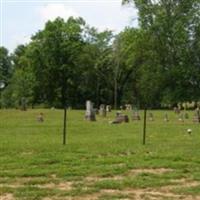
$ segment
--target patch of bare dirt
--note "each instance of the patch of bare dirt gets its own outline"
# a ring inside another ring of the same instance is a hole
[[[33,181],[36,181],[41,179],[41,177],[22,177],[14,179],[13,179],[11,183],[4,183],[0,184],[0,187],[6,187],[15,188],[24,187],[26,183]]]
[[[51,176],[50,177],[54,179],[58,178],[57,177],[57,175],[55,174],[51,174]]]
[[[159,174],[163,174],[168,172],[172,172],[174,170],[167,168],[151,168],[147,169],[146,168],[142,169],[133,169],[127,172],[129,173],[126,174],[131,175],[137,175],[143,173]],[[116,175],[116,176],[105,177],[95,176],[89,176],[85,178],[85,181],[92,182],[102,181],[107,180],[121,180],[125,178],[125,176]]]
[[[21,155],[24,156],[28,155],[32,155],[34,153],[31,151],[27,152],[22,152]]]
[[[66,191],[68,191],[72,189],[72,184],[74,183],[70,182],[61,182],[57,184],[53,183],[43,184],[36,184],[33,186],[40,188],[52,189],[56,189]],[[21,183],[21,184],[17,182],[18,183],[6,184],[0,184],[0,187],[18,188],[22,187],[26,186],[25,185]],[[0,199],[1,200],[1,197]]]
[[[5,194],[1,196],[0,195],[0,200],[15,200],[14,196],[11,194]]]
[[[72,189],[72,182],[61,182],[58,184],[53,183],[38,185],[34,185],[39,188],[56,189],[61,190],[68,191]]]
[[[16,179],[15,182],[22,184],[27,183],[33,181],[42,180],[40,179],[45,180],[45,178],[43,177],[33,177],[29,176],[31,177],[21,177]]]
[[[73,200],[72,197],[44,197],[46,198],[42,198],[42,200]]]
[[[174,169],[166,168],[145,168],[143,169],[133,169],[128,172],[128,174],[137,175],[143,173],[160,174],[162,174],[166,173],[174,171],[172,170]]]
[[[18,183],[14,183],[16,184],[0,184],[1,189],[2,188],[5,187],[14,188],[18,188],[24,186]],[[1,197],[0,199],[1,200]]]
[[[142,200],[146,199],[151,200],[160,200],[164,199],[177,200],[200,200],[200,196],[182,195],[173,193],[171,190],[182,187],[194,187],[200,184],[199,182],[186,180],[187,179],[178,179],[176,180],[172,180],[172,184],[177,183],[175,185],[165,186],[158,188],[153,188],[137,189],[133,188],[124,190],[120,190],[104,189],[100,191],[101,192],[85,196],[73,198],[73,200],[96,200],[101,196],[106,194],[107,195],[117,195],[115,194],[123,195],[127,195],[130,197],[125,199],[130,200],[134,200],[132,199],[138,200]],[[164,173],[167,171],[165,170],[160,170],[159,173]]]
[[[127,195],[130,197],[123,200],[142,200],[146,199],[151,200],[160,200],[164,199],[177,200],[200,200],[200,196],[182,195],[176,194],[172,191],[179,188],[184,187],[188,188],[193,187],[200,185],[200,182],[195,181],[186,179],[182,179],[177,179],[171,180],[171,185],[164,186],[157,188],[149,188],[141,189],[131,188],[123,190],[118,190],[104,189],[99,192],[91,194],[87,194],[79,197],[62,197],[62,199],[59,199],[59,197],[48,197],[42,200],[98,200],[102,195]],[[41,188],[53,189],[57,189],[67,191],[73,190],[73,184],[76,182],[59,182],[58,184],[54,183],[41,184],[37,184],[34,186]],[[127,175],[132,175],[134,176],[141,173],[163,174],[169,172],[173,171],[172,169],[164,168],[159,168],[149,169],[143,168],[145,169],[135,169],[128,171]],[[115,175],[117,176],[105,177],[89,176],[84,179],[83,182],[88,183],[92,183],[105,180],[121,180],[126,177],[122,175]],[[24,186],[24,181],[31,181],[33,177],[26,178],[11,184],[1,184],[0,186],[14,187],[15,188]],[[0,196],[0,200],[14,200],[13,194],[7,194],[3,196]]]
[[[98,200],[99,196],[99,195],[94,194],[92,195],[87,195],[80,197],[75,197],[71,199],[73,200]]]
[[[102,195],[103,194],[108,194],[112,195],[114,194],[127,195],[131,198],[128,199],[144,200],[147,196],[149,200],[154,200],[152,199],[160,200],[162,198],[179,199],[180,199],[181,195],[176,195],[172,193],[164,193],[159,191],[155,191],[150,189],[130,189],[126,190],[101,190]]]
[[[89,176],[85,178],[85,181],[90,182],[96,182],[108,180],[121,180],[125,177],[121,176],[117,176],[103,177],[93,176]]]
[[[113,167],[123,167],[127,165],[124,163],[116,163],[111,165]]]
[[[122,152],[117,155],[122,157],[125,156],[135,155],[134,154],[136,153],[132,151],[125,151],[127,152]]]
[[[162,192],[158,190],[159,191],[153,190],[137,190],[135,191],[134,192],[135,196],[136,194],[136,199],[139,200],[141,200],[145,198],[146,197],[148,197],[148,199],[153,200],[153,199],[158,200],[165,198],[176,200],[174,199],[180,199],[184,198],[180,195],[177,195],[173,193],[169,192]]]
[[[194,187],[200,185],[200,182],[189,180],[182,178],[184,179],[176,179],[171,181],[171,182],[173,185],[164,186],[159,189],[165,192],[167,192],[171,190],[180,188],[184,187],[187,188]]]

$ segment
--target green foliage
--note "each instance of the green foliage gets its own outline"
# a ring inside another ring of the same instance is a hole
[[[141,34],[140,30],[138,29],[131,28],[127,28],[122,32],[116,36],[113,46],[114,46],[113,53],[113,59],[115,63],[116,64],[112,67],[113,69],[113,73],[116,79],[117,85],[118,105],[121,105],[122,101],[124,103],[131,102],[129,101],[136,103],[139,101],[139,90],[138,86],[139,74],[140,62],[141,58],[139,57],[138,50],[138,39],[140,38]]]
[[[199,58],[199,46],[197,39],[199,36],[198,31],[200,14],[199,12],[200,2],[197,0],[193,0],[189,1],[185,0],[181,1],[171,0],[162,1],[162,0],[157,1],[147,0],[123,0],[124,4],[134,3],[134,4],[138,10],[139,17],[138,18],[141,29],[148,33],[149,39],[145,40],[151,47],[151,51],[147,62],[149,67],[155,68],[156,72],[162,76],[162,85],[160,89],[159,95],[162,99],[172,103],[187,101],[198,100],[199,89],[199,78],[200,71],[197,65]],[[146,74],[148,78],[146,85],[150,82],[151,72],[148,76],[148,72],[143,72],[144,76]],[[154,77],[152,84],[158,86],[161,82],[153,83],[158,78]],[[148,51],[143,46],[142,48],[148,53]],[[154,92],[149,92],[155,96]],[[196,48],[194,49],[194,44],[196,44]],[[151,71],[155,74],[154,70]]]
[[[43,29],[34,34],[30,43],[27,46],[19,45],[11,56],[5,48],[1,48],[0,56],[1,64],[0,79],[5,79],[7,86],[3,92],[1,100],[6,108],[7,107],[18,105],[22,98],[26,98],[29,105],[41,104],[49,106],[63,107],[65,105],[80,108],[84,107],[85,101],[89,99],[93,101],[97,107],[101,104],[110,104],[119,106],[127,103],[144,107],[161,107],[162,104],[175,104],[184,102],[199,101],[200,89],[200,18],[200,4],[199,0],[185,0],[181,1],[173,0],[160,0],[156,1],[150,0],[123,0],[122,4],[129,4],[136,7],[138,14],[139,27],[135,28],[127,27],[121,32],[115,35],[109,30],[101,32],[93,27],[88,26],[82,18],[76,18],[70,17],[66,22],[64,19],[58,18],[53,21],[48,21]],[[11,60],[13,64],[11,67]]]
[[[11,59],[8,53],[8,50],[6,48],[2,47],[0,47],[0,80],[4,81],[7,85],[10,77],[11,77],[12,71]]]
[[[39,55],[38,55],[44,66],[42,72],[40,68],[36,69],[42,65],[37,65],[37,62],[35,61],[36,65],[33,66],[36,72],[40,70],[43,81],[42,83],[46,94],[46,100],[51,104],[57,101],[61,105],[65,104],[66,98],[66,94],[69,98],[74,93],[75,87],[77,83],[74,76],[78,76],[80,68],[79,58],[79,54],[81,50],[83,43],[81,36],[82,31],[82,27],[85,22],[81,18],[77,19],[69,18],[67,22],[62,19],[58,18],[53,22],[50,21],[46,23],[45,29],[36,34],[33,38],[34,47],[36,48],[35,51],[37,51]],[[37,57],[34,58],[37,59]]]
[[[2,92],[2,106],[7,107],[17,107],[21,106],[21,102],[22,98],[26,99],[27,103],[32,104],[33,102],[33,98],[34,94],[33,91],[35,83],[35,75],[33,72],[33,70],[30,65],[28,57],[26,55],[26,50],[25,52],[26,47],[22,46],[18,46],[13,56],[14,68],[12,77],[9,80],[9,84],[7,88]]]

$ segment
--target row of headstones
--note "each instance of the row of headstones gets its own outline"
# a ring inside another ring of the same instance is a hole
[[[103,117],[106,117],[107,112],[111,112],[111,107],[110,105],[106,105],[106,107],[104,104],[100,105],[99,111],[98,109],[94,109],[93,106],[94,104],[90,101],[86,101],[86,108],[85,119],[91,121],[96,121],[96,114],[98,114]]]
[[[86,104],[86,108],[85,119],[89,121],[96,121],[96,116],[97,112],[100,116],[106,117],[106,113],[109,112],[111,112],[111,106],[100,105],[100,108],[98,112],[98,110],[93,108],[93,103],[91,101],[87,101]],[[117,112],[116,115],[115,119],[110,123],[115,124],[124,122],[127,123],[129,122],[129,118],[128,115],[125,115],[120,112]],[[132,120],[140,120],[140,117],[138,112],[134,112],[133,117],[132,115]]]
[[[86,108],[85,119],[91,121],[96,121],[96,117],[95,116],[96,114],[100,114],[100,116],[106,117],[106,113],[109,112],[111,112],[111,106],[109,105],[105,106],[104,104],[100,105],[100,109],[95,109],[93,108],[93,104],[91,101],[87,101],[86,104]],[[129,121],[129,119],[127,115],[124,115],[119,112],[117,112],[115,120],[110,123],[130,122]],[[185,118],[186,119],[190,119],[189,118],[188,112],[183,115],[180,110],[176,108],[174,110],[176,114],[179,114],[179,121],[183,122]],[[195,112],[193,119],[193,122],[200,122],[200,112],[198,108]],[[134,111],[136,112],[133,112],[132,120],[135,121],[139,120],[141,119],[138,111]],[[154,121],[154,117],[152,113],[149,113],[148,117],[149,121]],[[167,122],[169,121],[169,116],[168,118],[167,112],[164,116],[164,121]],[[126,109],[132,110],[129,104],[127,104]]]
[[[179,121],[182,121],[183,123],[184,119],[189,119],[189,114],[187,113],[183,114],[182,112],[181,114],[181,109],[177,107],[175,107],[174,109],[175,115],[176,113],[179,117]],[[199,108],[196,108],[195,113],[194,111],[193,122],[198,122],[199,124],[200,120],[200,112]]]
[[[179,121],[184,122],[184,119],[189,119],[189,114],[187,113],[183,114],[179,114],[178,119]],[[199,111],[195,111],[193,118],[193,122],[200,122],[200,115]],[[148,117],[149,121],[154,121],[154,117],[152,113],[149,113]],[[164,116],[164,121],[168,122],[169,120],[168,114],[166,112]],[[136,112],[135,118],[136,120],[139,119],[140,119],[140,118]]]
[[[121,121],[121,120],[125,122],[128,122],[129,120],[127,115],[124,115],[120,113],[117,113],[116,117],[115,121],[116,119],[116,122]],[[139,114],[139,112],[135,111],[134,113],[133,111],[132,119],[133,121],[137,121],[141,120],[141,118]],[[188,113],[185,113],[185,115],[181,114],[179,115],[178,119],[180,122],[184,122],[184,119],[189,119],[189,117]],[[194,113],[193,122],[197,122],[200,123],[200,116],[198,112],[196,112]],[[149,113],[148,116],[148,120],[150,121],[154,121],[154,117],[152,113]],[[164,120],[165,122],[169,122],[169,118],[167,112],[164,116]],[[121,119],[124,118],[124,120]]]
[[[185,119],[189,119],[189,114],[187,113],[183,114],[179,114],[178,119],[180,122],[184,122]],[[200,122],[200,115],[199,117],[198,113],[195,112],[193,118],[193,122]],[[154,121],[154,118],[152,113],[149,113],[149,117],[148,117],[150,121]],[[164,121],[168,122],[169,120],[169,118],[167,112],[164,116]]]

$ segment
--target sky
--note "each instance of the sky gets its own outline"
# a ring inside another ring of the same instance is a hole
[[[30,41],[30,37],[36,33],[39,30],[43,29],[46,21],[50,20],[54,20],[57,16],[64,18],[66,21],[70,16],[79,17],[77,16],[83,17],[86,23],[97,28],[101,31],[108,29],[112,30],[116,33],[120,32],[127,26],[137,26],[137,12],[135,8],[130,6],[121,6],[121,0],[0,0],[0,37],[0,46],[7,47],[11,53],[15,49],[17,45],[21,44],[25,44]]]

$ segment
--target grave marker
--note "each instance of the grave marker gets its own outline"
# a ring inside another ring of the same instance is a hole
[[[134,111],[133,113],[132,120],[135,121],[139,121],[141,119],[138,111]]]
[[[164,116],[164,121],[167,122],[169,122],[168,114],[166,112]]]
[[[187,113],[185,113],[184,116],[185,119],[189,119],[189,114]]]
[[[130,104],[126,104],[125,107],[127,111],[131,111],[132,109],[132,105]]]
[[[197,108],[194,114],[193,121],[194,122],[200,123],[200,112],[199,108]]]
[[[115,121],[114,119],[111,123],[112,124],[119,124],[123,122],[126,123],[130,122],[129,121],[129,119],[127,115],[124,115],[119,112],[117,112],[116,115]]]
[[[148,117],[149,121],[154,121],[153,113],[149,113]]]
[[[102,104],[100,106],[99,112],[100,116],[105,117],[106,117],[106,111],[105,106],[106,105]]]
[[[110,105],[106,105],[106,112],[111,112],[111,106]]]
[[[177,119],[181,122],[184,122],[184,119],[183,114],[180,114],[179,117],[179,119]]]
[[[93,103],[92,102],[88,100],[87,102],[86,100],[86,108],[85,119],[89,121],[96,121],[95,112],[93,108]]]

